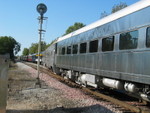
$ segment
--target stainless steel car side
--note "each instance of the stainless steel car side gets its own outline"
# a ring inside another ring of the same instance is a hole
[[[150,101],[150,59],[149,61],[150,55],[150,0],[143,0],[120,11],[116,13],[102,19],[90,25],[80,29],[63,37],[60,37],[57,42],[56,42],[46,50],[47,52],[56,51],[44,57],[49,58],[43,62],[48,63],[47,66],[57,69],[56,73],[60,73],[64,76],[73,80],[81,84],[88,85],[95,87],[99,87],[104,86],[125,91],[131,93],[139,98],[141,98],[147,101]]]

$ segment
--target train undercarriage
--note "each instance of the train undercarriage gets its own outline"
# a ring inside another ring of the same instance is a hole
[[[108,78],[101,76],[89,74],[76,71],[63,69],[57,69],[57,72],[56,73],[64,77],[64,78],[69,79],[77,83],[86,87],[87,86],[91,86],[97,88],[101,88],[99,87],[105,88],[109,88],[117,90],[125,93],[131,96],[138,98],[139,100],[143,100],[147,102],[150,102],[150,86],[148,85],[136,83],[128,81],[124,81],[111,78]],[[55,70],[56,72],[56,69]]]

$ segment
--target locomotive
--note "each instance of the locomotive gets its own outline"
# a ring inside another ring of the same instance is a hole
[[[96,88],[103,87],[107,87],[125,92],[131,94],[140,99],[150,102],[150,56],[150,0],[142,0],[117,12],[112,14],[84,27],[65,36],[61,37],[46,50],[43,53],[43,57],[42,59],[43,65],[53,70],[56,74],[60,74],[80,84],[92,86]]]

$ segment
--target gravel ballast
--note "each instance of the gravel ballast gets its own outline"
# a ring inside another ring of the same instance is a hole
[[[7,113],[113,113],[113,112],[117,113],[121,113],[123,112],[117,109],[112,105],[108,102],[97,100],[83,93],[80,89],[74,88],[72,88],[64,84],[44,73],[40,73],[40,78],[42,82],[42,88],[38,88],[35,86],[37,74],[36,70],[22,63],[18,62],[9,70],[9,88],[7,106]]]

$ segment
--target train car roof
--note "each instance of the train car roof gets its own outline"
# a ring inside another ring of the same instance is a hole
[[[58,39],[55,43],[56,43],[58,42],[66,39],[79,34],[92,29],[105,24],[113,21],[120,18],[135,12],[142,9],[147,7],[150,6],[150,0],[142,0],[138,2],[123,9],[117,12],[112,14],[97,21],[78,30],[75,31],[69,34],[59,38]]]

